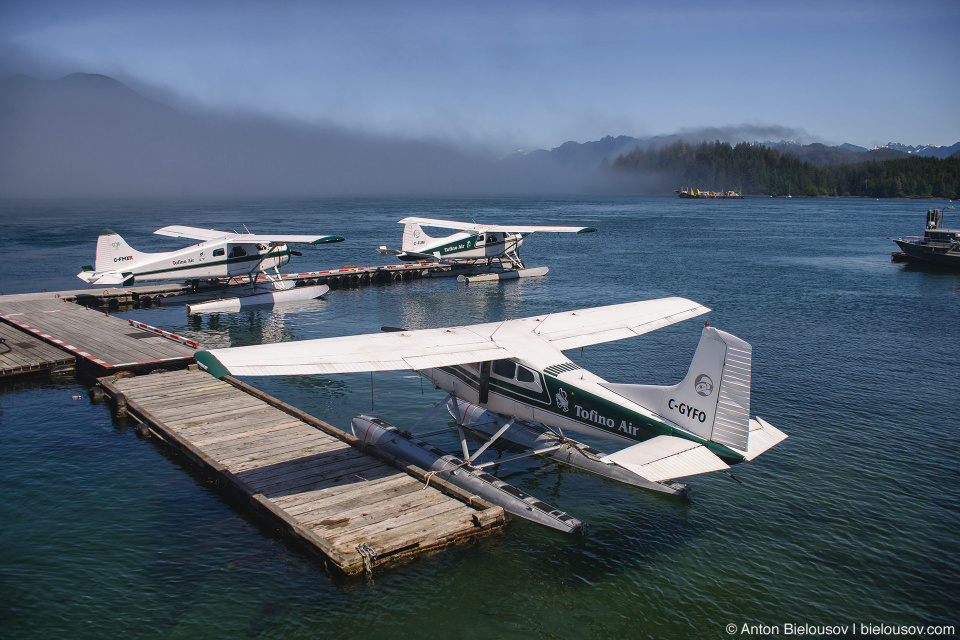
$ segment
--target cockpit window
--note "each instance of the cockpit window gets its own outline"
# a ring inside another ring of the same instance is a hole
[[[523,366],[519,366],[517,371],[517,375],[516,377],[518,382],[531,383],[535,381],[535,377],[532,371]]]
[[[509,379],[513,379],[515,375],[516,365],[512,360],[498,360],[493,363],[493,373],[501,377]]]
[[[234,246],[231,250],[229,254],[228,258],[242,257],[247,255],[245,250],[240,246]]]

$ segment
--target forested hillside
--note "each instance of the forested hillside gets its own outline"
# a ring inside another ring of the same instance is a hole
[[[704,190],[733,190],[752,195],[897,197],[933,197],[954,199],[960,195],[960,162],[958,158],[913,157],[825,166],[804,162],[789,154],[755,144],[741,143],[735,146],[720,142],[693,144],[679,142],[660,149],[643,150],[639,147],[630,153],[619,155],[608,169],[619,174],[629,186],[630,174],[636,174],[639,183],[642,176],[655,173],[673,176],[678,187],[689,187]]]

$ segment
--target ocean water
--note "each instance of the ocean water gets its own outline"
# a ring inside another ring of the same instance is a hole
[[[342,244],[309,248],[286,271],[390,263],[373,251],[377,245],[399,246],[401,227],[395,221],[409,215],[507,223],[590,225],[600,230],[586,235],[535,234],[522,250],[528,264],[551,267],[545,278],[470,286],[442,278],[333,291],[323,300],[213,316],[189,317],[181,306],[119,313],[199,340],[205,348],[374,332],[382,325],[418,328],[476,323],[672,295],[688,297],[714,309],[707,315],[644,336],[570,352],[573,360],[613,382],[673,384],[686,374],[704,319],[754,345],[752,411],[789,434],[788,439],[752,462],[731,469],[742,485],[719,473],[690,478],[694,499],[685,501],[632,488],[536,459],[501,465],[500,477],[588,522],[587,536],[569,536],[516,519],[501,534],[448,549],[367,578],[336,580],[319,562],[228,503],[210,480],[86,399],[86,388],[72,378],[0,385],[0,638],[709,638],[746,636],[744,625],[775,626],[781,636],[801,626],[852,625],[960,625],[960,417],[960,273],[891,263],[891,236],[920,234],[926,208],[949,203],[844,199],[762,199],[699,201],[647,197],[230,201],[184,200],[0,202],[0,294],[79,288],[79,266],[91,263],[99,229],[110,227],[140,251],[176,249],[183,242],[150,233],[169,224],[345,236]],[[343,429],[358,413],[371,413],[400,426],[411,426],[442,395],[409,371],[338,376],[251,378],[247,381]]]

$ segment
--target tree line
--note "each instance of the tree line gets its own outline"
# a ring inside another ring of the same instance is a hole
[[[697,144],[679,142],[657,149],[644,150],[638,147],[632,152],[618,156],[607,168],[626,178],[652,173],[670,176],[679,186],[714,191],[732,190],[751,195],[800,196],[919,197],[954,199],[960,198],[960,162],[958,158],[911,157],[899,159],[821,166],[799,160],[793,155],[752,143],[740,143],[735,146],[717,141]]]

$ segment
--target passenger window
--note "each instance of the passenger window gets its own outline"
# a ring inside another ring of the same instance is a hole
[[[498,360],[493,363],[493,373],[498,376],[509,379],[513,379],[516,371],[516,364],[510,360]]]
[[[517,372],[517,380],[520,382],[531,383],[535,381],[535,377],[532,371],[524,367],[520,366]]]
[[[226,253],[224,248],[218,248],[213,251],[213,256],[216,257],[222,256]]]

